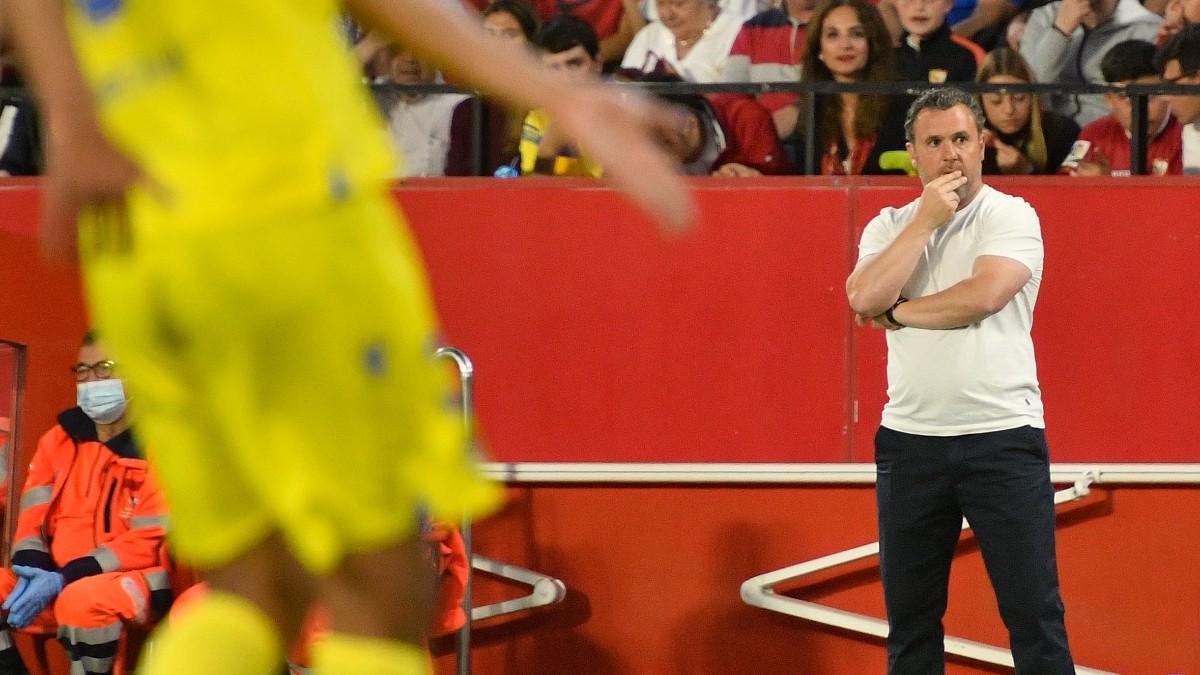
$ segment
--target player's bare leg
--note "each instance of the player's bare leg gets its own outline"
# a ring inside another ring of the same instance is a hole
[[[428,660],[424,646],[434,594],[434,573],[428,558],[428,545],[417,536],[378,552],[348,555],[334,573],[319,580],[321,601],[330,613],[335,631],[314,645],[315,664],[319,672],[337,675],[342,673],[413,674],[428,672]]]
[[[215,672],[230,675],[265,675],[277,673],[284,660],[285,647],[298,632],[313,595],[314,582],[290,553],[280,535],[275,533],[226,566],[206,571],[206,578],[212,590],[178,617],[174,617],[155,638],[154,645],[139,671],[143,675],[210,675]]]

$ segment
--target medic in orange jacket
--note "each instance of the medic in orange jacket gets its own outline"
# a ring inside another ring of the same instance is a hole
[[[87,673],[110,673],[124,622],[146,624],[164,615],[172,598],[165,543],[166,509],[162,492],[129,429],[102,443],[98,440],[96,424],[78,407],[59,415],[58,424],[40,439],[22,492],[18,522],[12,553],[12,565],[57,572],[62,575],[62,591],[23,631],[57,634],[74,661],[82,661]],[[0,597],[7,598],[20,579],[9,569],[0,569]],[[0,651],[12,644],[7,633],[0,630]]]

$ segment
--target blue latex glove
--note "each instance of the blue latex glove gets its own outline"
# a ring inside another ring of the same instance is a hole
[[[0,610],[8,611],[24,592],[28,585],[29,579],[21,576],[17,576],[16,584],[3,603],[0,607]]]
[[[30,624],[62,591],[64,580],[62,574],[33,567],[21,566],[13,566],[12,570],[20,578],[29,580],[22,592],[11,605],[6,601],[5,605],[9,606],[8,624],[16,628],[22,628]]]

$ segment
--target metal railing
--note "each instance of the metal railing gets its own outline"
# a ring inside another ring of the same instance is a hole
[[[746,604],[825,625],[879,638],[887,638],[889,627],[885,620],[791,597],[777,592],[777,587],[810,575],[878,555],[880,546],[877,541],[753,577],[741,585],[741,597]],[[946,635],[944,639],[944,649],[946,653],[985,663],[1013,668],[1015,664],[1011,650],[967,639]],[[1081,499],[1088,495],[1094,477],[1088,472],[1081,475],[1073,485],[1054,494],[1055,506]],[[1114,675],[1106,671],[1075,665],[1077,675]],[[961,525],[962,532],[970,529],[970,524],[964,518]]]
[[[560,602],[566,597],[566,586],[561,580],[514,565],[504,563],[473,553],[472,522],[465,517],[460,524],[460,533],[463,540],[465,554],[470,563],[467,570],[462,605],[466,620],[456,635],[456,675],[471,675],[471,642],[473,622]],[[456,367],[460,382],[460,410],[465,432],[465,452],[473,459],[478,460],[478,453],[474,415],[474,383],[475,369],[472,361],[464,351],[454,347],[444,346],[436,350],[434,358],[452,361]],[[531,589],[530,593],[522,597],[481,606],[474,606],[473,585],[474,569],[525,585]]]
[[[860,82],[852,83],[802,81],[798,82],[740,83],[649,83],[621,82],[616,85],[634,87],[652,94],[710,94],[723,93],[757,95],[772,93],[794,94],[803,98],[803,138],[815,138],[817,126],[817,106],[813,105],[816,97],[846,93],[879,94],[910,98],[930,89],[950,86],[975,94],[992,92],[1079,95],[1096,95],[1113,92],[1123,93],[1132,100],[1130,166],[1132,175],[1145,175],[1148,144],[1148,105],[1150,96],[1188,94],[1200,96],[1200,84],[1132,84],[1121,86],[1098,84],[993,84],[966,82],[935,84],[920,82]],[[478,96],[474,96],[473,164],[477,175],[487,175],[482,149],[486,147],[487,110]],[[472,91],[448,85],[385,85],[373,85],[373,89],[415,93],[465,93],[475,95]],[[815,143],[804,143],[805,151],[802,163],[803,175],[819,175],[819,150]]]
[[[987,84],[968,82],[933,84],[921,82],[861,82],[851,83],[802,81],[797,82],[741,83],[620,83],[616,86],[634,87],[653,94],[704,94],[727,93],[758,95],[770,93],[794,94],[804,99],[803,138],[815,138],[817,126],[817,107],[812,104],[816,97],[844,93],[879,94],[903,97],[913,97],[929,89],[951,86],[976,94],[988,92],[1081,95],[1093,95],[1115,92],[1123,93],[1132,100],[1130,168],[1133,175],[1145,175],[1148,144],[1148,110],[1149,96],[1179,94],[1200,96],[1200,84],[1133,84],[1125,85],[1040,83],[1036,84]],[[471,161],[475,175],[490,175],[486,162],[489,110],[483,99],[472,90],[445,84],[409,85],[375,84],[370,87],[376,92],[423,94],[463,93],[472,95],[470,102],[473,114]],[[802,165],[803,175],[818,175],[818,149],[814,143],[806,143]],[[15,95],[28,95],[22,88],[0,88],[0,99]]]

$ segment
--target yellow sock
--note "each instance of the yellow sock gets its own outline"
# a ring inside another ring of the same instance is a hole
[[[256,605],[233,594],[211,591],[157,631],[138,671],[139,675],[273,675],[281,671],[284,661],[282,641],[274,624]]]
[[[313,647],[315,672],[325,675],[427,675],[431,672],[429,657],[422,648],[410,643],[358,636],[341,633],[332,633],[321,638]]]

